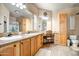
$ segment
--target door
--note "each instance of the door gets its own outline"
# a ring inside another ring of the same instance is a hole
[[[0,56],[20,56],[20,42],[15,42],[17,43],[14,43],[4,46],[0,48]]]
[[[35,55],[36,51],[36,37],[32,37],[31,40],[31,54],[32,56]]]
[[[8,45],[0,48],[0,56],[14,56],[15,54],[14,55],[15,45],[11,44],[12,45]]]
[[[31,51],[30,50],[30,39],[26,39],[22,41],[21,42],[21,56],[30,56]]]
[[[37,49],[39,49],[42,45],[41,41],[42,43],[41,35],[38,35],[37,42]]]
[[[67,43],[67,14],[63,13],[61,13],[59,14],[60,26],[60,45],[66,45]]]

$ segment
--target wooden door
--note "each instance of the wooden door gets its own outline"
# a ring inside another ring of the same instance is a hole
[[[0,56],[14,56],[15,55],[14,52],[14,45],[12,44],[10,45],[8,45],[0,48]]]
[[[20,56],[20,42],[15,42],[17,43],[14,43],[4,46],[0,48],[0,56]]]
[[[21,42],[21,56],[30,56],[31,51],[30,50],[30,39],[26,39],[22,41]]]
[[[32,56],[35,55],[36,49],[36,39],[37,38],[33,37],[31,39],[31,54]]]
[[[67,43],[67,14],[63,13],[62,13],[60,14],[59,14],[60,26],[60,44],[62,45],[66,45]]]
[[[38,50],[41,46],[41,37],[42,36],[38,35]]]
[[[43,42],[43,38],[41,34],[37,36],[37,51],[41,46],[42,48]]]

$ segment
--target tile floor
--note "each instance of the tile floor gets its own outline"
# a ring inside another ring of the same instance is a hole
[[[70,47],[63,46],[55,45],[52,44],[46,47],[44,47],[40,49],[39,50],[35,56],[79,56],[79,51],[76,51],[74,50]]]

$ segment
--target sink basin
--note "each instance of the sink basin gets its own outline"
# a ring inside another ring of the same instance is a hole
[[[4,37],[0,38],[0,40],[12,40],[21,38],[21,36],[12,36],[10,37]]]

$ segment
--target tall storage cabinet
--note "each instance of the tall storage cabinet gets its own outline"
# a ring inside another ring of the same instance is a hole
[[[67,14],[65,13],[61,13],[59,14],[60,26],[60,45],[66,45],[67,43]]]

